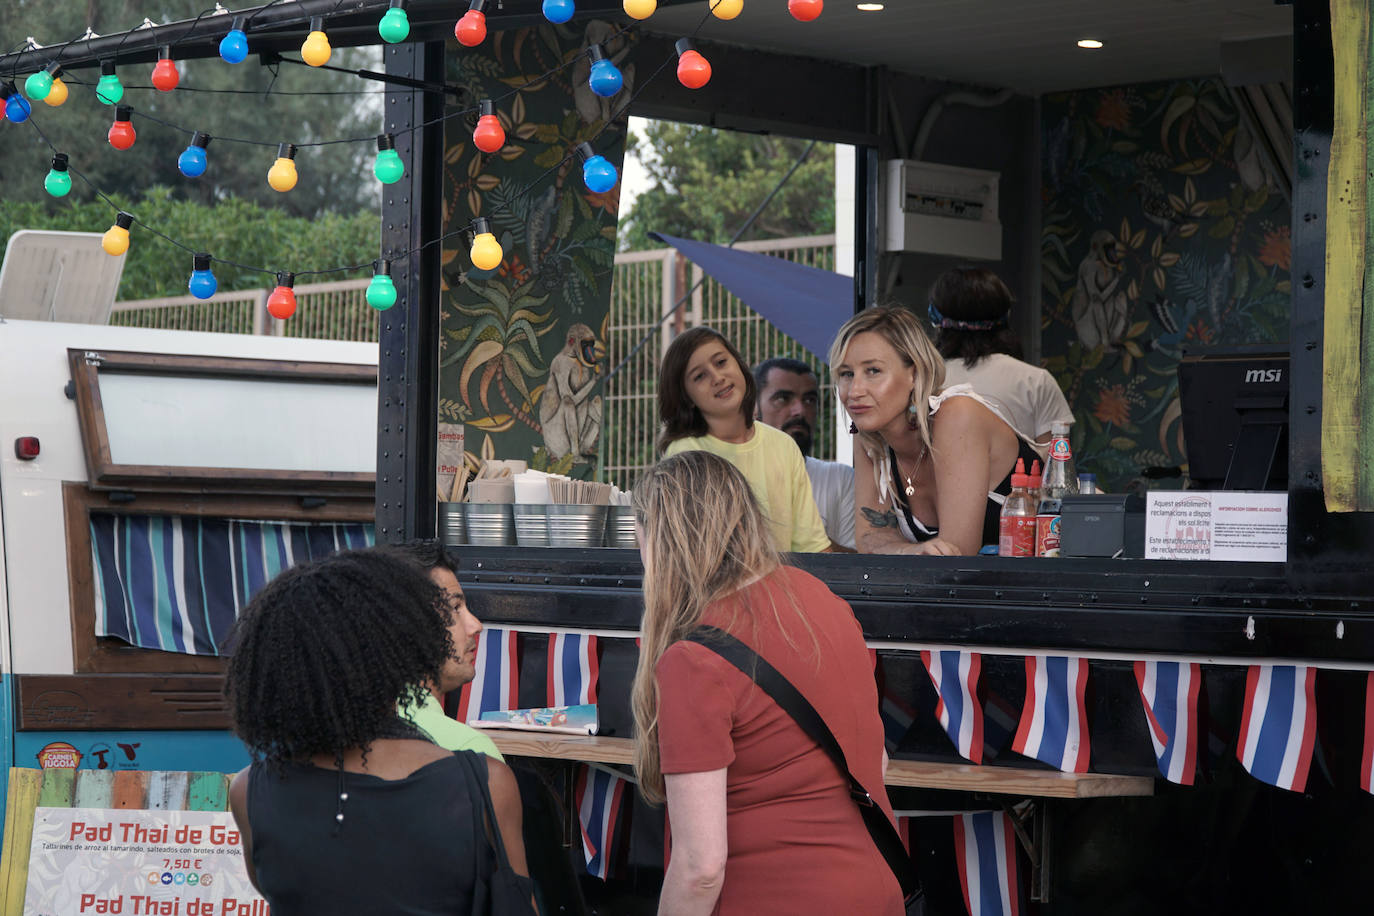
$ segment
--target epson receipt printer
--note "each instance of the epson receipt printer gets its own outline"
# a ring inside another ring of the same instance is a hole
[[[1134,494],[1112,493],[1067,496],[1062,500],[1061,517],[1061,557],[1143,557],[1145,510],[1144,497]]]

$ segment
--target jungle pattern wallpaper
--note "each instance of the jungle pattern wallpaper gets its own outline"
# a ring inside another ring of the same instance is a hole
[[[1202,79],[1050,94],[1043,98],[1042,279],[1042,362],[1057,378],[1077,417],[1071,440],[1079,470],[1095,472],[1103,488],[1119,492],[1146,466],[1185,465],[1176,367],[1183,348],[1287,341],[1290,304],[1290,210],[1220,79]]]
[[[595,21],[574,27],[550,25],[493,33],[478,49],[449,44],[447,79],[469,91],[450,103],[450,111],[470,109],[483,99],[493,99],[507,144],[493,155],[480,152],[472,140],[477,114],[446,121],[443,218],[443,251],[440,352],[440,424],[463,423],[468,466],[486,458],[525,459],[533,467],[588,478],[596,468],[601,430],[602,381],[606,372],[604,345],[615,244],[619,188],[595,194],[584,185],[577,144],[586,141],[620,170],[624,153],[627,102],[634,90],[634,68],[623,66],[631,38],[608,23]],[[470,236],[460,231],[478,217],[486,217],[503,249],[503,260],[494,271],[479,271],[469,261]],[[602,98],[589,89],[587,47],[600,43],[607,57],[623,68],[624,86],[614,98]]]

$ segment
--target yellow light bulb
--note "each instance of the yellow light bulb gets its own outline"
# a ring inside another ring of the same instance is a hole
[[[731,20],[735,18],[742,12],[743,6],[743,0],[713,0],[711,7],[711,12],[718,18],[722,20]]]
[[[491,232],[477,234],[473,243],[470,254],[473,266],[481,270],[494,270],[499,266],[503,258],[503,249]]]
[[[116,225],[109,228],[102,237],[102,248],[107,254],[117,257],[127,252],[130,242],[130,234],[128,229]]]
[[[657,4],[657,0],[623,0],[623,8],[627,15],[634,19],[641,20],[646,19],[655,12]]]
[[[280,156],[268,172],[268,184],[275,190],[279,192],[288,192],[297,184],[298,175],[294,160]]]
[[[132,225],[133,219],[132,215],[123,211],[118,211],[115,221],[102,237],[102,249],[111,256],[117,257],[126,253],[130,244],[130,234],[129,229]]]
[[[326,36],[322,30],[313,30],[309,34],[301,47],[301,57],[308,65],[316,67],[322,66],[328,62],[332,53],[332,49]]]
[[[55,107],[62,105],[68,99],[69,91],[67,85],[62,81],[60,77],[54,77],[52,86],[48,94],[43,100],[47,105]]]

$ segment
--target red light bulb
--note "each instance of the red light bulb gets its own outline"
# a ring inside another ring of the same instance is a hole
[[[690,89],[698,89],[706,85],[710,80],[712,73],[710,64],[702,55],[693,48],[689,39],[683,38],[676,43],[676,48],[679,54],[679,62],[677,70],[677,75],[681,84]]]
[[[489,100],[483,100],[480,104],[480,116],[473,133],[473,140],[478,149],[485,153],[492,154],[498,152],[505,144],[505,133],[494,110],[494,103]]]
[[[107,138],[111,146],[118,150],[127,150],[133,146],[137,137],[136,132],[130,120],[132,108],[128,106],[117,106],[114,122],[107,132]]]
[[[295,313],[297,306],[296,297],[293,288],[294,274],[289,272],[281,272],[277,274],[278,285],[267,299],[267,308],[270,315],[280,320],[285,320],[289,318]]]
[[[789,11],[794,18],[803,22],[811,22],[820,16],[823,10],[823,0],[789,0],[788,5]]]
[[[153,86],[160,91],[169,92],[176,88],[179,83],[179,73],[174,62],[171,58],[170,47],[164,47],[159,54],[159,58],[152,71],[151,80]]]
[[[487,32],[485,15],[474,0],[473,8],[469,9],[455,25],[455,36],[460,43],[468,47],[475,47],[479,45],[485,40]]]

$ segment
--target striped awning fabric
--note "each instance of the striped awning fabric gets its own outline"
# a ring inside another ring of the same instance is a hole
[[[375,541],[374,525],[367,523],[324,524],[277,521],[248,521],[193,517],[91,513],[90,520],[96,611],[96,636],[112,636],[142,648],[201,655],[218,655],[220,645],[240,610],[273,576],[292,566],[338,551],[371,546]]]

